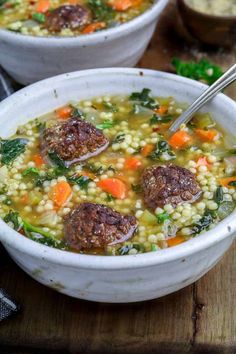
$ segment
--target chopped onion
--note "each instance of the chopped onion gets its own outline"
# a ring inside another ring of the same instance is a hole
[[[5,183],[8,178],[8,170],[6,166],[5,165],[1,167],[0,170],[0,182]]]

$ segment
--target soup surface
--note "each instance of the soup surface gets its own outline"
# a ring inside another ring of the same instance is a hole
[[[129,97],[117,96],[98,97],[91,100],[70,103],[19,127],[15,135],[8,140],[1,140],[0,150],[1,156],[0,179],[0,216],[12,227],[23,235],[33,240],[50,246],[82,253],[109,255],[122,255],[156,251],[179,244],[213,227],[234,210],[236,197],[236,150],[226,148],[224,133],[214,122],[209,114],[196,114],[190,123],[168,139],[167,132],[169,126],[182,112],[186,105],[177,103],[173,97],[153,97],[149,89],[143,89],[142,92],[134,92]]]
[[[6,28],[13,31],[19,32],[26,35],[45,36],[74,36],[82,34],[89,34],[100,30],[117,26],[130,20],[139,15],[146,10],[153,4],[153,0],[67,0],[0,0],[0,28]]]
[[[196,10],[205,13],[213,15],[225,16],[229,16],[236,15],[236,0],[201,0],[203,1],[195,0],[185,0],[185,2]]]

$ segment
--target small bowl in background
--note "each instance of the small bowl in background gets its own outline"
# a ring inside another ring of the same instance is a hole
[[[235,43],[236,39],[236,16],[223,16],[213,15],[201,12],[191,7],[187,4],[185,0],[177,0],[180,15],[184,24],[186,28],[189,32],[191,36],[206,44],[222,46],[230,47]]]

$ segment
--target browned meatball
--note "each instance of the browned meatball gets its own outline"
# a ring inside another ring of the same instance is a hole
[[[200,188],[195,179],[194,175],[190,171],[185,168],[173,165],[167,166],[153,166],[144,170],[142,177],[142,186],[144,194],[144,199],[147,206],[151,209],[155,210],[156,207],[162,207],[167,204],[171,204],[174,207],[184,202],[193,202],[199,198],[201,194]]]
[[[79,118],[73,117],[64,122],[60,122],[51,127],[44,130],[41,137],[40,146],[43,156],[46,157],[49,152],[54,152],[64,161],[66,166],[69,166],[74,163],[85,160],[93,156],[97,155],[104,150],[105,150],[109,143],[108,139],[104,135],[101,130],[98,129],[91,124]]]
[[[110,208],[103,205],[91,203],[82,203],[65,217],[65,225],[64,229],[66,242],[73,248],[77,250],[95,248],[103,248],[107,245],[110,245],[122,242],[130,238],[133,234],[137,226],[137,222],[135,217],[130,215],[122,215]]]
[[[85,25],[91,22],[92,16],[90,10],[80,5],[64,5],[57,8],[50,12],[46,18],[45,25],[48,30],[54,32],[58,32],[62,30],[64,28],[68,28],[72,29],[72,30]]]

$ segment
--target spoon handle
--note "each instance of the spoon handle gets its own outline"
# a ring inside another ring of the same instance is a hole
[[[172,134],[178,130],[181,124],[185,123],[185,124],[189,122],[192,117],[196,112],[198,110],[207,102],[223,89],[236,80],[236,64],[235,64],[227,70],[222,76],[209,87],[195,100],[193,104],[191,104],[183,114],[181,114],[179,118],[171,125],[169,129],[169,133]]]

